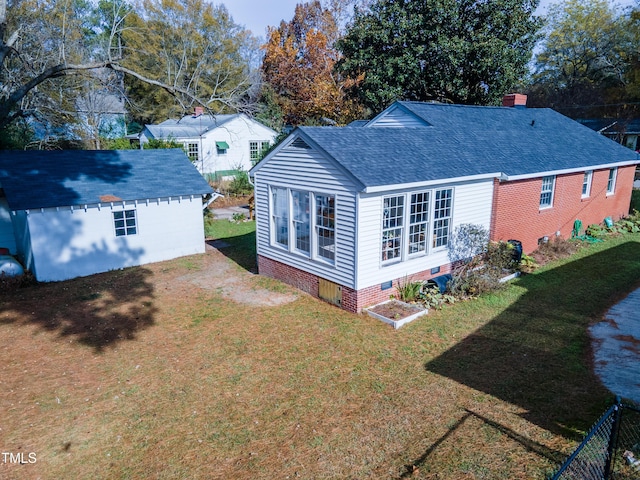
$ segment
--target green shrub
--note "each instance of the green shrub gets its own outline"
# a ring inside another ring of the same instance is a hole
[[[518,264],[515,258],[515,247],[510,243],[502,241],[487,243],[483,252],[466,262],[461,262],[455,265],[452,274],[452,279],[449,284],[450,293],[458,298],[470,298],[502,288],[504,284],[500,282],[501,278],[518,269]]]
[[[422,286],[422,281],[411,281],[405,276],[404,280],[399,282],[396,288],[398,295],[398,299],[405,302],[414,302],[418,297],[420,293]]]
[[[234,213],[232,217],[233,221],[237,223],[242,222],[246,220],[246,216],[242,213],[238,212],[236,213]]]
[[[249,180],[248,173],[243,171],[236,174],[234,178],[230,183],[228,187],[228,193],[232,195],[247,195],[253,193],[253,186]]]
[[[605,236],[607,233],[606,229],[602,226],[597,224],[591,224],[586,228],[585,233],[587,235],[595,238],[599,238]]]
[[[428,308],[441,309],[444,304],[453,304],[456,300],[454,296],[446,293],[441,293],[439,287],[432,285],[424,285],[418,297],[419,302],[423,304]]]
[[[521,258],[520,264],[518,268],[520,272],[526,273],[530,273],[539,267],[539,265],[532,256],[527,255],[523,254]]]

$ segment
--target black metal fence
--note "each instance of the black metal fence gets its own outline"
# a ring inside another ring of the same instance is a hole
[[[622,403],[619,399],[614,406],[608,409],[588,433],[583,441],[550,479],[559,480],[640,480],[640,406]]]

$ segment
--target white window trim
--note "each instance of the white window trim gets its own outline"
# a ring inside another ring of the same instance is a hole
[[[424,189],[391,195],[381,196],[380,237],[378,254],[381,266],[385,267],[406,261],[428,256],[447,249],[448,243],[434,248],[433,244],[434,226],[436,221],[435,216],[435,200],[437,191],[451,190],[451,202],[449,219],[449,230],[448,239],[450,239],[453,229],[455,194],[455,188],[451,186],[438,188]],[[384,207],[384,200],[387,198],[400,197],[404,196],[404,202],[403,223],[401,227],[393,227],[402,229],[402,240],[400,256],[386,260],[382,259],[382,243],[384,229],[383,226],[384,213],[382,210]],[[410,231],[411,201],[411,195],[421,193],[428,193],[429,197],[429,205],[425,244],[426,250],[409,254]]]
[[[608,170],[608,178],[606,195],[608,196],[616,194],[615,193],[616,186],[617,180],[617,176],[618,168],[614,167]],[[609,183],[611,183],[611,187],[609,189]],[[613,171],[613,176],[612,174]]]
[[[431,212],[432,223],[431,232],[431,245],[430,249],[432,252],[436,252],[444,250],[447,248],[452,232],[453,216],[453,212],[454,192],[453,188],[439,188],[433,190],[433,208]],[[442,191],[445,190],[451,190],[451,205],[449,209],[450,211],[448,217],[443,217],[449,219],[447,241],[444,245],[438,246],[433,245],[435,238],[433,237],[435,233],[435,224],[439,219],[435,219],[435,211],[436,195],[435,195],[437,191]]]
[[[583,192],[581,196],[582,199],[589,198],[591,193],[592,182],[593,176],[593,172],[594,171],[590,170],[584,172],[582,187]],[[584,192],[584,189],[586,183],[586,192]]]
[[[288,250],[291,245],[291,228],[290,230],[291,219],[287,217],[288,232],[287,230],[288,245],[284,245],[277,241],[277,234],[278,236],[275,211],[276,207],[273,196],[274,190],[284,190],[290,199],[289,191],[286,187],[270,186],[269,189],[269,203],[270,231],[270,245],[283,250]],[[291,210],[289,205],[287,213]]]
[[[413,258],[427,255],[429,251],[429,245],[432,238],[430,234],[433,225],[432,210],[432,205],[433,201],[432,194],[435,190],[419,190],[421,191],[411,192],[408,195],[409,204],[408,205],[407,241],[407,258]],[[423,221],[415,223],[411,223],[411,196],[421,194],[427,194],[427,202],[428,208],[426,221]],[[411,235],[411,227],[418,225],[425,224],[426,222],[425,239],[424,237],[425,249],[410,253]]]
[[[112,211],[112,222],[114,234],[115,238],[126,237],[139,234],[139,226],[137,216],[137,208],[125,208],[121,210],[116,210]],[[127,212],[131,211],[133,212],[133,217],[135,232],[130,234],[128,231],[127,220]],[[124,227],[116,227],[116,221],[121,220],[115,218],[115,215],[122,213],[124,224]],[[118,235],[118,229],[123,230],[123,235]]]
[[[546,209],[553,208],[555,192],[556,175],[551,175],[549,176],[542,177],[542,183],[539,200],[539,209],[542,210]],[[542,194],[547,192],[543,190],[544,186],[544,180],[548,178],[552,178],[551,186],[549,204],[541,205],[542,198]]]
[[[201,160],[200,159],[200,147],[199,142],[195,141],[186,141],[188,142],[184,142],[184,150],[188,157],[192,162]],[[195,145],[195,156],[192,156],[192,152],[191,147]]]
[[[333,267],[337,267],[338,235],[338,231],[336,219],[337,215],[338,195],[334,193],[307,190],[296,188],[292,188],[275,185],[269,185],[269,196],[270,238],[270,245],[280,250]],[[333,197],[334,201],[334,222],[333,226],[334,252],[334,256],[333,260],[327,258],[318,254],[318,233],[315,204],[317,196]],[[309,243],[310,251],[306,252],[297,248],[296,241],[295,224],[293,218],[293,191],[308,193],[310,210],[309,215]],[[288,245],[286,246],[276,241],[276,228],[274,214],[273,189],[283,189],[287,192],[288,208]]]

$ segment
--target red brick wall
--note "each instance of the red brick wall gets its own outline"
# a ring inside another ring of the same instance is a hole
[[[268,258],[258,255],[258,268],[259,274],[276,279],[293,286],[313,296],[318,299],[318,277],[312,274]],[[382,290],[379,284],[356,291],[350,287],[342,286],[342,308],[355,313],[361,312],[363,308],[388,300],[391,294],[397,294],[395,286],[406,279],[404,277],[393,280],[392,288]],[[449,264],[441,267],[441,271],[434,275],[427,271],[420,272],[410,276],[410,281],[425,280],[450,272]]]
[[[496,240],[505,240],[514,239],[522,241],[524,253],[529,253],[537,248],[539,237],[548,236],[551,240],[559,230],[561,238],[570,238],[575,219],[581,220],[584,228],[593,223],[601,224],[606,216],[610,216],[615,220],[628,214],[630,202],[635,166],[618,168],[614,195],[606,196],[609,169],[593,171],[590,197],[581,199],[584,172],[556,176],[553,204],[551,208],[539,209],[539,202],[543,178],[506,182],[496,182],[494,193],[494,200],[491,231],[491,239]]]

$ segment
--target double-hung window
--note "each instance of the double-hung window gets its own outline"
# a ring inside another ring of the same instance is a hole
[[[289,202],[287,189],[274,187],[272,190],[272,206],[273,228],[274,232],[273,236],[273,240],[275,244],[285,247],[289,247]]]
[[[383,197],[382,214],[381,259],[382,264],[388,264],[427,254],[447,246],[450,238],[452,220],[453,200],[453,188],[420,191],[391,196]]]
[[[310,252],[310,220],[309,216],[310,210],[309,198],[310,194],[307,192],[293,190],[291,192],[293,203],[293,220],[295,236],[295,249],[308,255]]]
[[[137,234],[137,229],[136,212],[134,208],[130,210],[116,211],[113,214],[115,233],[115,237],[133,235]]]
[[[250,141],[249,143],[250,159],[254,161],[259,160],[263,154],[265,152],[269,149],[270,143],[269,141]]]
[[[446,189],[444,190],[436,190],[435,195],[434,219],[433,248],[447,247],[450,234],[450,230],[452,214],[452,205],[453,193],[452,189]]]
[[[382,261],[401,260],[404,228],[404,195],[398,195],[400,196],[386,197],[383,200],[382,242]]]
[[[409,225],[409,254],[426,253],[427,249],[427,242],[429,227],[429,211],[430,207],[429,202],[430,192],[413,193],[411,196]]]
[[[272,230],[271,243],[293,253],[330,263],[335,263],[336,246],[335,207],[335,196],[305,191],[276,187],[271,187],[271,202]]]
[[[335,197],[326,195],[315,195],[316,209],[316,220],[317,256],[333,262],[335,258]]]
[[[188,156],[191,161],[194,162],[198,160],[199,158],[199,144],[196,142],[190,142],[185,145],[185,149]]]
[[[609,174],[608,178],[607,189],[606,194],[609,195],[613,194],[615,192],[615,188],[617,173],[617,169],[616,167],[609,169]]]
[[[588,198],[590,195],[591,186],[592,182],[593,171],[586,171],[584,174],[582,188],[582,198]]]
[[[542,185],[540,197],[540,209],[546,208],[550,208],[553,203],[553,196],[555,180],[555,176],[547,176],[542,178]]]

